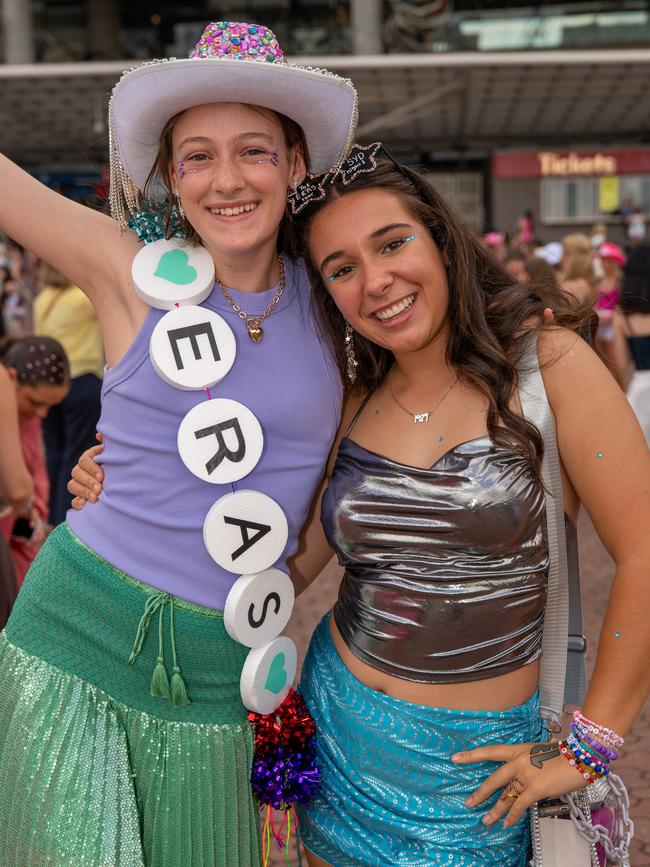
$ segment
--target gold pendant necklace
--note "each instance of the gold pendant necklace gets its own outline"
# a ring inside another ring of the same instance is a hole
[[[412,418],[414,423],[428,423],[430,419],[446,398],[458,382],[458,378],[457,377],[447,389],[431,410],[421,413],[414,413],[412,412],[402,405],[395,395],[390,382],[387,383],[391,397],[398,407],[399,407]],[[441,437],[438,441],[442,441]]]
[[[263,320],[267,318],[277,305],[283,293],[285,286],[285,277],[284,264],[282,258],[278,255],[278,261],[280,272],[280,276],[277,290],[271,302],[264,312],[258,316],[250,316],[244,312],[240,306],[232,298],[228,291],[220,280],[215,275],[215,280],[225,298],[240,318],[244,320],[249,337],[253,342],[258,343],[263,339],[264,332],[260,324]]]

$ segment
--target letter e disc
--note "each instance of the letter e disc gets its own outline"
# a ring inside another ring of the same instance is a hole
[[[241,479],[252,471],[260,459],[263,447],[263,434],[259,422],[250,409],[235,400],[216,398],[198,403],[185,415],[179,427],[177,439],[178,450],[185,465],[192,473],[204,481],[216,484],[228,484]],[[242,572],[259,570],[236,570]]]
[[[295,643],[286,636],[280,636],[268,644],[250,651],[243,666],[240,682],[240,689],[243,702],[247,709],[262,714],[271,713],[282,703],[293,683],[297,665],[297,653]]]
[[[215,277],[214,262],[210,254],[203,246],[190,244],[180,239],[162,239],[145,245],[136,255],[133,261],[131,271],[136,293],[150,306],[167,310],[174,308],[176,304],[199,304],[209,296],[214,286]]]
[[[245,490],[226,494],[214,503],[204,521],[203,534],[204,544],[210,555],[221,567],[230,572],[247,575],[264,571],[276,563],[286,547],[288,536],[288,523],[283,510],[272,498],[260,492],[249,490]]]
[[[234,362],[236,354],[236,342],[234,334],[224,319],[212,311],[196,305],[185,305],[167,312],[156,325],[150,338],[150,356],[153,367],[161,378],[169,384],[180,389],[192,390],[209,388],[217,383],[228,373]]]
[[[271,568],[260,573],[241,576],[232,587],[226,599],[224,610],[224,625],[230,637],[243,645],[254,648],[268,643],[281,634],[288,622],[293,608],[295,596],[293,584],[288,575],[278,569]]]

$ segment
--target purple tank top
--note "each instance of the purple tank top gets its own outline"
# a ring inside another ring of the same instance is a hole
[[[137,337],[117,366],[105,372],[100,430],[105,436],[105,450],[101,460],[106,473],[104,490],[97,504],[88,504],[81,512],[69,511],[67,518],[71,529],[85,544],[116,568],[139,580],[194,603],[222,611],[227,594],[238,576],[219,567],[204,548],[202,533],[204,518],[214,502],[232,489],[230,485],[209,484],[195,477],[180,460],[176,441],[179,424],[189,410],[207,397],[202,391],[184,391],[166,384],[153,369],[149,357],[149,338],[165,311],[151,308]],[[296,552],[299,533],[320,480],[341,417],[342,387],[332,355],[319,337],[309,305],[309,284],[303,263],[286,261],[286,288],[276,308],[264,323],[264,338],[256,345],[247,336],[245,326],[216,286],[203,305],[225,318],[237,340],[237,356],[231,371],[211,391],[211,396],[239,400],[254,413],[264,430],[264,453],[253,471],[237,483],[237,489],[253,489],[271,496],[284,510],[289,525],[288,541],[277,567],[286,570],[286,559]],[[274,288],[256,295],[230,290],[233,299],[250,315],[260,315],[274,296]]]

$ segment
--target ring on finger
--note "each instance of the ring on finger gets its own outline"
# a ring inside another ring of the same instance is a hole
[[[519,777],[514,777],[505,788],[501,797],[502,800],[515,800],[522,794],[525,789],[525,785]]]

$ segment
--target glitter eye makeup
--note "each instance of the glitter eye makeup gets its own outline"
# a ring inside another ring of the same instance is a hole
[[[405,243],[408,242],[415,240],[417,237],[417,235],[416,234],[412,234],[407,236],[403,239]]]
[[[279,152],[273,151],[269,157],[263,159],[259,159],[257,162],[260,164],[271,164],[275,166],[279,166]]]
[[[186,175],[196,173],[202,170],[203,166],[199,167],[197,166],[190,168],[187,167],[185,161],[179,161],[177,164],[178,177],[181,179],[185,177]]]

